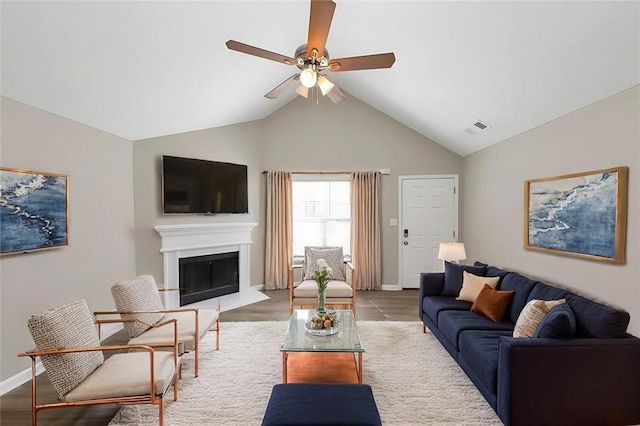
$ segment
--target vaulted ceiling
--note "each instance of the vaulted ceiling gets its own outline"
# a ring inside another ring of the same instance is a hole
[[[376,1],[338,0],[326,47],[332,58],[394,52],[397,60],[391,69],[329,73],[334,82],[350,97],[356,97],[462,157],[640,83],[640,2],[514,2]],[[111,133],[134,140],[232,124],[264,118],[298,96],[291,90],[273,101],[262,96],[291,75],[297,68],[228,50],[224,44],[229,38],[291,57],[298,46],[307,42],[310,1],[234,1],[183,2],[141,1],[2,2],[2,95]],[[464,131],[479,120],[491,126],[480,133]],[[320,132],[325,123],[309,123]]]

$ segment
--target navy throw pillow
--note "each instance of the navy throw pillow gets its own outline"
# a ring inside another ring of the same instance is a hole
[[[459,294],[462,287],[463,279],[463,270],[478,276],[484,276],[486,268],[485,266],[475,266],[455,264],[449,262],[445,262],[444,285],[442,293],[443,296],[457,297]]]
[[[532,337],[551,338],[567,338],[574,337],[576,332],[576,321],[575,316],[571,308],[567,303],[563,303],[552,308],[538,325]]]

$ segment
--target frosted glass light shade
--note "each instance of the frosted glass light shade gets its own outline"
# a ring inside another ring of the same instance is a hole
[[[466,260],[466,253],[465,248],[463,243],[455,242],[451,243],[440,243],[438,255],[438,259],[452,262],[456,262],[460,260]]]
[[[318,85],[321,91],[323,96],[325,96],[333,89],[335,85],[329,79],[329,78],[324,75],[320,75],[318,79]]]
[[[309,68],[305,68],[300,74],[300,83],[304,86],[308,88],[314,87],[316,85],[317,79],[317,75],[316,73],[313,69]]]
[[[305,87],[304,85],[300,84],[295,90],[295,92],[302,96],[306,98],[308,98],[308,96],[309,88]]]

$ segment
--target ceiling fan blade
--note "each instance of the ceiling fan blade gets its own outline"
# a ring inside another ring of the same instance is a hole
[[[317,49],[318,57],[323,57],[326,43],[334,12],[336,5],[332,0],[311,0],[309,26],[307,48],[307,53],[309,57],[313,57],[312,53],[314,48]]]
[[[237,51],[243,53],[267,59],[286,64],[287,65],[292,65],[296,63],[296,60],[290,57],[269,51],[249,45],[239,42],[232,40],[226,41],[226,46],[231,50]]]
[[[275,99],[283,93],[287,91],[294,86],[298,85],[299,78],[299,74],[295,74],[290,77],[281,83],[269,92],[263,96],[266,98],[271,99]]]
[[[389,68],[395,63],[395,55],[392,53],[385,53],[383,54],[378,54],[362,56],[333,59],[329,61],[328,67],[332,72],[336,72],[371,69]]]
[[[340,103],[346,100],[346,95],[336,86],[333,87],[333,88],[326,96],[330,98],[333,103],[336,104]]]

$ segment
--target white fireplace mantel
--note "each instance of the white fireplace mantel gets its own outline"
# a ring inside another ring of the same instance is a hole
[[[258,224],[254,223],[211,223],[207,224],[186,224],[155,226],[154,228],[160,235],[162,239],[161,253],[181,250],[222,246],[232,244],[251,244],[251,231]]]
[[[223,223],[160,225],[154,227],[162,239],[161,253],[163,254],[164,288],[179,288],[179,260],[183,258],[230,252],[239,252],[239,293],[221,297],[216,299],[226,299],[228,303],[222,302],[224,310],[264,300],[265,296],[256,290],[250,288],[250,257],[251,233],[256,223],[243,222],[239,223]],[[163,292],[165,308],[174,308],[179,306],[179,294],[175,291]],[[207,306],[202,302],[198,302],[194,305]]]

